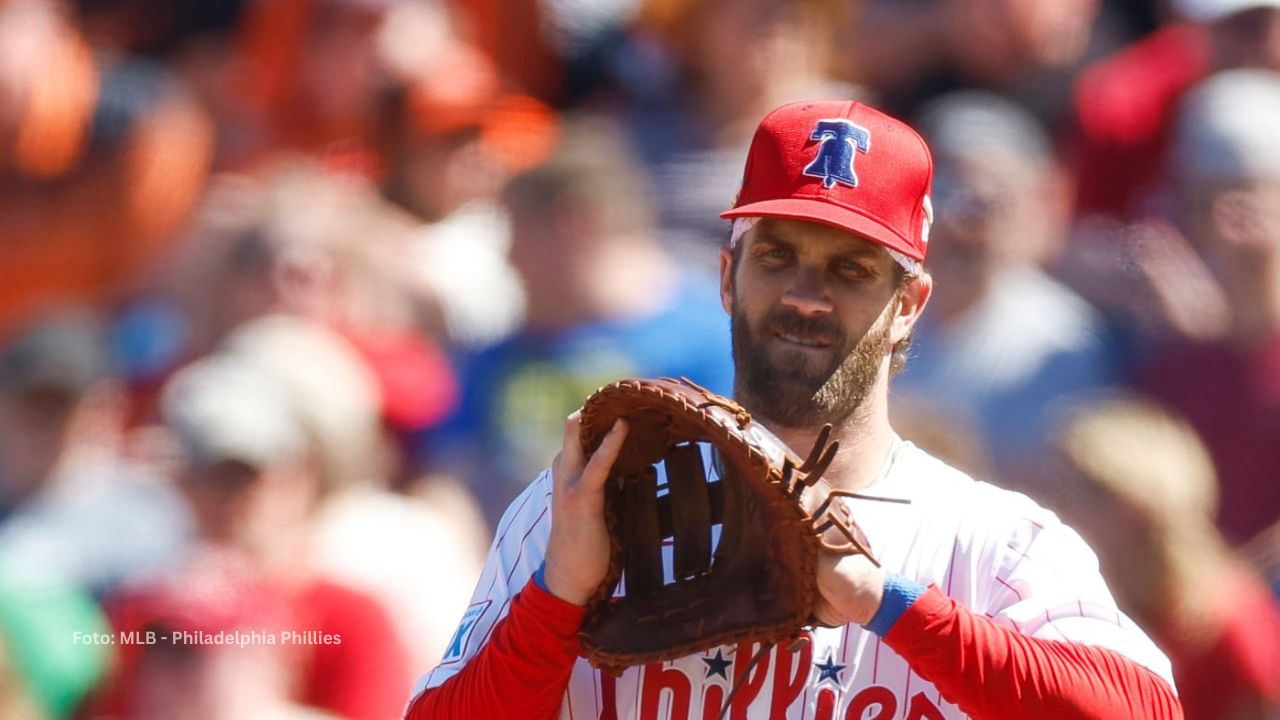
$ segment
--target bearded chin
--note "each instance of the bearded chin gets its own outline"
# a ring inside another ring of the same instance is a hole
[[[763,341],[736,307],[731,317],[732,346],[736,372],[735,395],[746,408],[783,427],[794,428],[818,427],[827,422],[837,426],[860,408],[879,379],[883,360],[890,348],[887,316],[877,321],[846,355],[832,363],[833,367],[816,369],[807,366],[803,357],[796,357],[793,362],[775,362],[766,352]]]

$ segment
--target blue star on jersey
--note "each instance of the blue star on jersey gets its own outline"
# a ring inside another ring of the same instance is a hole
[[[840,674],[847,666],[834,663],[834,653],[832,653],[825,663],[815,663],[815,667],[817,667],[820,673],[818,680],[820,682],[827,679],[831,679],[837,684],[841,683]]]
[[[721,649],[717,649],[714,657],[705,657],[700,659],[707,665],[705,678],[709,678],[716,675],[728,680],[727,670],[732,664],[732,660],[724,658]]]
[[[820,141],[816,158],[802,171],[806,175],[822,179],[824,187],[830,189],[837,183],[857,188],[858,177],[854,169],[855,152],[869,152],[871,138],[868,130],[846,119],[825,119],[817,122],[810,136],[811,140]]]

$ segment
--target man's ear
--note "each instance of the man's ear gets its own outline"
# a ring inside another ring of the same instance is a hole
[[[906,281],[901,291],[897,311],[892,321],[890,333],[890,342],[895,345],[910,335],[914,327],[931,296],[933,287],[932,278],[927,272],[922,272],[919,276]]]
[[[723,308],[727,314],[732,315],[733,283],[733,270],[732,251],[723,246],[720,251],[720,294]]]

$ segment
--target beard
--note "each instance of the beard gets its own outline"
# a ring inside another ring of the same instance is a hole
[[[890,328],[893,312],[883,312],[870,329],[851,347],[846,333],[833,316],[807,317],[781,306],[774,308],[758,327],[753,327],[735,300],[731,320],[732,348],[735,365],[735,396],[750,410],[784,427],[809,428],[829,423],[837,426],[860,408],[879,379],[884,358],[891,351]],[[771,357],[768,345],[775,333],[820,339],[832,349],[830,361],[812,358],[802,351]]]

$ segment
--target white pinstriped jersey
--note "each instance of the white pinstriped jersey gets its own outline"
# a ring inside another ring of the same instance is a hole
[[[935,459],[908,442],[899,441],[868,494],[906,499],[910,504],[878,503],[853,507],[855,517],[885,569],[937,586],[953,599],[1000,624],[1032,637],[1073,641],[1112,649],[1148,668],[1173,685],[1170,663],[1144,633],[1119,611],[1100,574],[1095,554],[1073,530],[1027,497],[977,481]],[[856,625],[815,630],[808,645],[795,651],[774,649],[743,680],[728,717],[738,720],[756,719],[949,720],[967,717],[873,634]],[[740,679],[755,648],[726,646],[666,663],[631,668],[616,680],[595,672],[582,658],[576,663],[560,713],[561,719],[646,720],[714,720],[730,687]],[[524,587],[543,559],[550,528],[551,477],[545,471],[512,505],[502,520],[474,598],[442,663],[419,681],[416,690],[437,686],[461,670],[487,640],[496,622],[507,613],[511,598]]]

